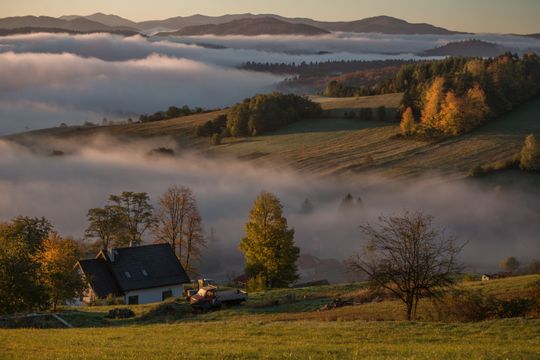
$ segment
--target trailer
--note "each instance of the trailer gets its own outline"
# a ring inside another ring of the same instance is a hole
[[[218,291],[217,286],[211,285],[200,287],[195,295],[192,295],[189,300],[194,313],[213,311],[219,310],[223,306],[230,306],[239,305],[243,302],[247,301],[247,292],[238,289]]]

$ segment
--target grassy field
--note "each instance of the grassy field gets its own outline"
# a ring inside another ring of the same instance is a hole
[[[25,330],[0,331],[2,342],[0,349],[1,359],[193,359],[395,359],[399,358],[432,359],[454,358],[459,359],[536,359],[540,357],[540,320],[509,319],[468,324],[415,323],[399,322],[317,322],[313,321],[256,323],[239,321],[215,321],[209,322],[132,326],[106,329]]]
[[[96,359],[101,358],[144,359],[202,358],[221,359],[350,359],[369,358],[380,359],[403,358],[426,359],[444,358],[467,359],[540,359],[540,320],[518,318],[493,320],[474,323],[445,323],[434,321],[407,322],[402,320],[403,308],[399,302],[390,300],[343,307],[325,311],[315,311],[335,297],[355,299],[365,291],[363,284],[356,283],[296,289],[287,289],[253,293],[246,305],[201,315],[192,315],[186,302],[131,306],[137,315],[135,319],[117,320],[104,319],[104,315],[111,307],[85,307],[75,313],[73,308],[66,309],[61,315],[73,324],[82,328],[41,330],[32,329],[0,330],[0,359],[7,359]],[[465,282],[460,286],[467,291],[481,289],[487,294],[498,297],[521,296],[534,284],[540,280],[540,275],[501,279],[488,282]],[[427,319],[430,306],[426,303],[420,310],[421,318]]]
[[[307,120],[291,125],[269,134],[250,138],[226,138],[221,146],[211,146],[208,138],[196,138],[195,127],[216,116],[216,112],[150,123],[89,128],[73,127],[42,130],[12,137],[17,141],[29,144],[35,143],[35,136],[43,138],[55,137],[62,138],[87,137],[98,134],[103,134],[127,138],[147,138],[172,137],[180,149],[190,149],[211,156],[233,157],[273,167],[288,167],[316,176],[337,175],[347,177],[363,174],[382,175],[387,178],[410,178],[428,174],[436,174],[451,178],[464,178],[472,167],[511,158],[521,147],[525,136],[530,133],[540,135],[540,97],[520,107],[504,117],[494,120],[469,134],[437,142],[391,139],[398,131],[398,124],[392,122],[364,121],[356,119],[331,118]],[[399,101],[399,93],[363,98],[316,98],[325,109],[345,109],[385,104],[389,107]]]

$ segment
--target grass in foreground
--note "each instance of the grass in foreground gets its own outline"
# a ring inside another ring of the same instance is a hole
[[[364,358],[377,359],[403,358],[430,359],[454,358],[459,359],[532,359],[540,357],[540,320],[511,319],[465,324],[418,323],[398,322],[319,322],[315,321],[277,322],[217,321],[168,325],[144,325],[102,329],[34,330],[0,330],[1,339],[0,359],[99,359],[103,358],[126,359],[171,359],[175,358],[206,359],[356,359]]]
[[[355,283],[297,289],[282,289],[250,294],[249,304],[202,315],[191,315],[188,303],[171,303],[130,306],[138,316],[134,319],[120,320],[105,320],[104,316],[108,310],[117,306],[83,307],[76,314],[71,307],[62,316],[81,328],[45,330],[30,329],[0,330],[0,359],[96,359],[100,358],[129,359],[169,359],[173,358],[208,359],[351,359],[368,358],[379,359],[402,358],[429,359],[449,358],[462,359],[540,359],[540,320],[516,318],[470,323],[412,322],[401,321],[404,312],[401,302],[391,300],[344,307],[327,311],[315,311],[335,297],[356,298],[365,289],[361,283]],[[523,295],[540,279],[540,275],[530,275],[483,282],[467,282],[460,285],[465,291],[481,289],[487,294],[502,298]],[[421,319],[428,320],[431,309],[427,300],[419,310]]]

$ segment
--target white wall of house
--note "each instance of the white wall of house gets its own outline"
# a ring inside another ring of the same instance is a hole
[[[162,301],[162,296],[163,292],[168,291],[172,291],[172,297],[178,297],[182,295],[183,289],[182,285],[177,285],[147,289],[135,290],[127,292],[124,297],[125,304],[128,304],[129,296],[138,296],[138,304],[144,304]]]

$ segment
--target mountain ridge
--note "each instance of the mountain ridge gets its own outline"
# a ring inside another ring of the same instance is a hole
[[[156,29],[169,30],[173,32],[192,26],[205,26],[210,29],[212,25],[219,25],[239,20],[273,18],[291,24],[311,26],[327,32],[335,31],[342,32],[367,32],[389,34],[422,34],[441,35],[464,34],[463,32],[449,30],[444,28],[425,23],[411,23],[404,20],[388,16],[376,16],[353,21],[321,21],[302,17],[291,18],[273,14],[253,14],[249,13],[239,14],[229,14],[218,16],[208,16],[199,14],[173,17],[161,20],[153,20],[137,22],[112,14],[106,14],[98,12],[87,16],[71,15],[65,15],[58,18],[43,16],[25,16],[0,18],[0,29],[10,29],[27,27],[36,28],[65,28],[86,31],[90,28],[107,30],[125,30],[150,31]],[[69,24],[70,22],[81,23],[82,29],[77,29]],[[90,27],[88,21],[95,23]]]
[[[207,34],[226,36],[224,35],[243,35],[247,36],[266,35],[319,35],[328,34],[331,32],[309,25],[296,23],[292,23],[269,17],[264,18],[258,18],[240,19],[221,24],[194,25],[185,27],[175,32],[165,32],[156,34],[156,36],[174,35],[179,36],[208,35]]]

